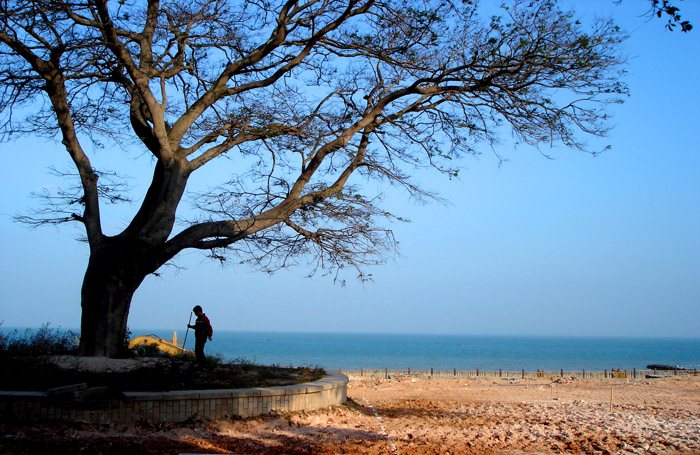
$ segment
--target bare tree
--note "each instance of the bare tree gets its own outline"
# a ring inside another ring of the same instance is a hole
[[[434,197],[411,178],[416,171],[429,167],[450,176],[457,175],[451,159],[473,153],[480,143],[496,144],[498,133],[508,129],[521,142],[537,146],[558,143],[584,150],[584,136],[606,133],[605,104],[619,101],[627,89],[619,81],[621,31],[609,21],[599,21],[585,28],[551,1],[515,1],[497,16],[482,18],[473,2],[341,0],[280,1],[244,0],[139,1],[73,0],[3,0],[0,4],[0,62],[2,131],[5,141],[19,134],[46,134],[60,139],[75,166],[78,190],[52,194],[52,214],[23,218],[35,224],[73,222],[83,225],[90,253],[82,289],[81,354],[118,356],[123,340],[132,295],[144,279],[185,249],[205,250],[219,260],[231,255],[270,271],[309,257],[324,273],[354,268],[362,279],[365,265],[383,262],[397,245],[386,222],[396,219],[365,189],[372,180],[403,187],[411,196],[423,199]],[[86,141],[116,142],[151,154],[154,176],[131,222],[117,235],[104,234],[100,204],[126,201],[111,170],[95,170],[86,149]],[[192,173],[215,166],[227,157],[232,171],[226,182],[211,182],[210,191],[194,195],[198,218],[184,221],[177,213]]]

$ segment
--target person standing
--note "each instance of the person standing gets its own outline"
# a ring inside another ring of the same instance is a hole
[[[194,325],[188,325],[188,327],[194,329],[195,337],[195,356],[197,363],[200,367],[204,367],[206,364],[206,358],[204,354],[204,346],[207,340],[212,340],[213,330],[209,318],[204,314],[201,305],[196,305],[192,310],[197,317]]]

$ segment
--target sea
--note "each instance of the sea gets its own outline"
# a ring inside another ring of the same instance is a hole
[[[601,371],[615,369],[645,369],[648,364],[661,364],[677,366],[688,369],[700,368],[700,338],[642,338],[449,335],[403,334],[328,333],[251,332],[216,331],[212,341],[206,344],[205,353],[217,354],[226,359],[266,365],[320,367],[330,370],[390,369],[435,370],[460,370],[503,371],[574,370]],[[135,331],[134,335],[151,333],[166,339],[172,339],[173,331]],[[189,332],[186,348],[194,350],[194,339]],[[186,334],[179,332],[178,336],[181,340]]]
[[[700,368],[700,338],[600,337],[462,335],[271,332],[226,331],[216,330],[212,341],[206,343],[205,352],[228,360],[267,365],[320,367],[329,370],[392,369],[431,370],[466,370],[497,371],[577,370],[598,371],[617,369],[645,369],[650,364],[672,365],[688,369]],[[130,336],[154,335],[167,340],[173,339],[173,330],[144,330],[134,329]],[[194,350],[193,332],[178,331],[177,335],[180,341],[187,335],[186,349]],[[9,328],[0,327],[0,332],[10,332]]]

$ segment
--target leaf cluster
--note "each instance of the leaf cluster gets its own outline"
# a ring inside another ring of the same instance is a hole
[[[672,31],[679,25],[682,32],[688,32],[693,28],[691,23],[687,20],[682,20],[679,8],[671,4],[670,0],[652,0],[653,4],[653,12],[658,18],[662,18],[664,15],[668,16],[668,21],[666,25],[667,29]]]

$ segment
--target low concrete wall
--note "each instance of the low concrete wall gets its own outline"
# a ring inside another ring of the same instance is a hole
[[[0,392],[0,418],[7,420],[55,420],[93,423],[97,424],[116,423],[132,423],[140,421],[157,422],[181,422],[193,418],[222,418],[234,416],[251,417],[275,411],[280,412],[288,411],[311,410],[346,403],[348,377],[338,373],[330,373],[323,379],[309,383],[286,386],[265,388],[198,390],[167,392],[124,392],[121,400],[61,400],[50,397],[44,392]]]

